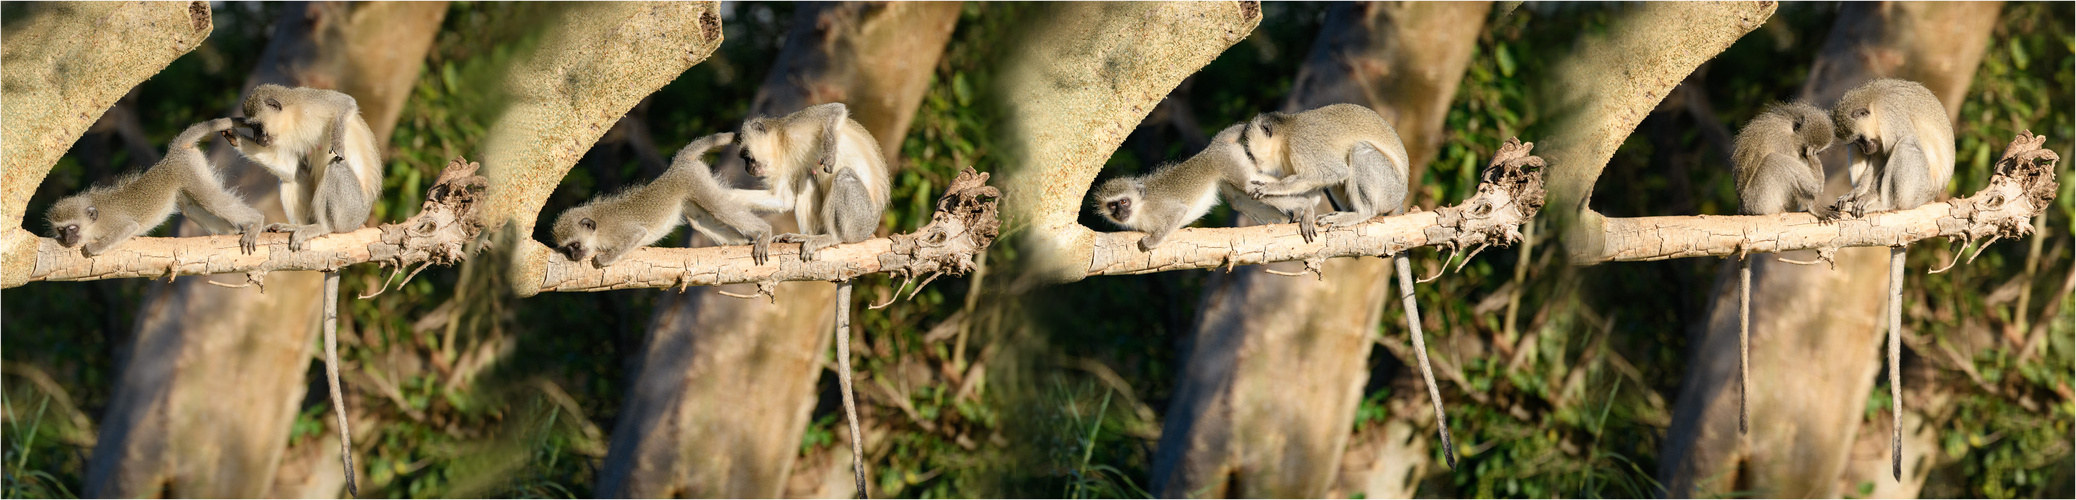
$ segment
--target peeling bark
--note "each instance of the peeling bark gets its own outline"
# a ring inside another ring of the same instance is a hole
[[[1020,283],[1069,282],[1086,278],[1096,233],[1075,221],[1097,172],[1125,138],[1171,89],[1250,33],[1260,20],[1260,5],[1252,2],[1206,2],[1202,3],[1077,3],[1050,5],[1015,44],[1030,50],[1006,63],[1000,75],[1008,117],[1000,132],[1008,141],[1005,221],[1025,239],[1019,243],[1029,258]]]
[[[1702,63],[1718,55],[1745,34],[1759,27],[1778,8],[1774,2],[1644,3],[1613,23],[1607,35],[1582,40],[1575,55],[1556,65],[1546,97],[1558,118],[1551,137],[1544,138],[1544,155],[1553,167],[1548,174],[1552,211],[1562,229],[1564,250],[1571,256],[1603,254],[1604,217],[1589,207],[1592,188],[1609,160],[1634,129],[1683,79]]]
[[[1879,247],[1838,250],[1835,267],[1789,265],[1761,256],[1754,262],[1751,317],[1752,434],[1736,436],[1736,391],[1737,299],[1735,278],[1718,279],[1712,290],[1710,315],[1691,344],[1690,369],[1683,379],[1661,455],[1659,477],[1671,496],[1703,496],[1741,490],[1761,496],[1834,496],[1847,492],[1840,484],[1873,481],[1879,497],[1914,497],[1939,453],[1925,441],[1937,438],[1938,427],[1922,416],[1941,412],[1933,385],[1905,382],[1905,475],[1900,482],[1890,476],[1888,419],[1863,422],[1862,411],[1882,367],[1888,252]],[[1897,2],[1846,4],[1813,64],[1800,99],[1827,107],[1847,90],[1879,76],[1922,81],[1955,115],[1989,40],[2000,6],[1991,3]],[[1884,225],[1908,212],[1947,224],[1964,222],[1956,200],[1878,216]],[[1824,200],[1843,193],[1849,185],[1842,148],[1833,148],[1823,163],[1832,167]],[[1856,464],[1860,438],[1875,438],[1878,468]],[[1727,259],[1719,267],[1719,276],[1733,278],[1735,263]],[[2026,186],[2052,185],[2014,176]],[[1768,387],[1799,387],[1797,391],[1776,391]],[[1880,425],[1878,432],[1860,432],[1870,425]],[[1977,196],[2001,189],[1994,184]]]
[[[545,245],[515,235],[529,235],[547,198],[585,151],[636,103],[708,56],[722,43],[722,29],[715,2],[633,2],[572,6],[561,15],[539,49],[506,77],[507,107],[492,126],[486,139],[485,174],[490,183],[483,216],[489,230],[513,239],[512,283],[540,283],[551,252]],[[537,287],[518,286],[521,298],[537,291]]]
[[[1391,286],[1392,261],[1384,259],[1327,259],[1340,256],[1395,255],[1410,248],[1432,244],[1459,250],[1519,241],[1519,229],[1542,205],[1540,173],[1525,174],[1521,167],[1542,165],[1519,141],[1509,141],[1475,197],[1457,206],[1380,219],[1357,227],[1357,239],[1328,233],[1315,244],[1304,244],[1289,224],[1210,230],[1294,236],[1256,248],[1256,237],[1231,237],[1228,244],[1245,253],[1212,256],[1238,265],[1300,259],[1320,280],[1294,279],[1256,274],[1212,277],[1192,334],[1196,339],[1155,459],[1152,483],[1157,494],[1239,497],[1319,497],[1331,488],[1345,458],[1371,349]],[[1490,5],[1482,2],[1340,4],[1331,9],[1282,109],[1296,112],[1338,102],[1367,105],[1391,122],[1407,147],[1410,186],[1416,186],[1441,145],[1445,119]],[[1395,427],[1417,429],[1419,446],[1354,447],[1371,455],[1356,458],[1394,469],[1366,473],[1410,481],[1402,475],[1425,467],[1433,420],[1432,410],[1393,412]],[[1114,233],[1098,237],[1096,258],[1104,258],[1103,243],[1117,239]],[[1470,220],[1478,220],[1480,231],[1452,232]],[[1425,190],[1413,189],[1406,201],[1417,206]],[[1159,250],[1172,251],[1182,239],[1172,236]],[[1426,406],[1425,392],[1409,391],[1416,399]],[[1420,455],[1378,456],[1420,449]],[[1490,237],[1455,239],[1476,232]]]
[[[37,245],[34,235],[21,227],[27,203],[58,158],[107,110],[136,85],[167,67],[173,60],[199,46],[214,29],[207,2],[138,2],[134,3],[50,3],[7,30],[0,54],[0,125],[5,127],[0,136],[0,286],[14,287],[26,281]]]
[[[644,343],[643,358],[601,477],[599,491],[618,496],[764,497],[781,495],[797,467],[798,445],[809,422],[824,369],[832,336],[836,287],[826,281],[763,282],[756,288],[773,300],[742,300],[704,291],[660,294]],[[900,146],[958,19],[959,2],[837,3],[801,5],[775,64],[751,102],[750,115],[777,116],[827,102],[845,102],[852,116],[876,138],[891,170],[900,168]],[[878,256],[900,244],[883,237],[859,243],[877,246],[857,255],[866,259],[843,264],[832,251],[856,246],[843,245],[818,254],[818,263],[801,263],[795,255],[774,256],[773,267],[824,266],[831,261],[842,272],[880,271]],[[748,261],[711,260],[701,251],[744,257],[748,247],[646,250],[676,263],[696,261],[748,266]],[[836,479],[828,490],[848,494],[854,490],[848,446],[832,460],[815,463],[834,468],[818,479]],[[715,168],[725,175],[740,175],[743,165],[732,149],[722,151]],[[768,217],[775,231],[789,231],[796,222],[790,213]],[[861,399],[860,418],[871,429],[870,399]],[[726,409],[700,403],[716,399],[735,402]],[[675,279],[688,269],[649,272]],[[595,270],[585,265],[556,268],[586,274]],[[849,432],[837,432],[841,442],[848,443]]]

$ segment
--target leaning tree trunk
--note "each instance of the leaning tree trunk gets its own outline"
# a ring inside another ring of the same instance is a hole
[[[166,493],[186,497],[237,497],[338,494],[345,483],[336,453],[328,453],[308,478],[285,478],[277,488],[276,472],[306,387],[320,307],[321,274],[310,272],[273,274],[264,293],[255,288],[231,289],[206,285],[209,277],[185,277],[153,289],[139,314],[136,341],[129,349],[89,467],[85,494],[98,497],[134,497]],[[446,10],[445,3],[346,4],[313,3],[287,7],[246,88],[263,83],[334,88],[354,95],[378,140],[386,140]],[[278,220],[281,212],[270,179],[245,183],[252,203]],[[219,141],[212,160],[222,166],[238,160]],[[337,450],[336,435],[327,431],[311,450]]]
[[[1390,260],[1375,258],[1332,259],[1323,265],[1323,280],[1272,275],[1253,268],[1212,277],[1193,333],[1194,345],[1166,420],[1153,471],[1155,494],[1163,496],[1254,497],[1315,497],[1323,495],[1336,477],[1368,370],[1368,356],[1390,288]],[[1393,123],[1408,149],[1415,180],[1439,149],[1445,115],[1482,28],[1488,3],[1344,4],[1333,8],[1283,110],[1301,111],[1339,102],[1368,105]],[[1392,474],[1403,475],[1428,459],[1421,452],[1416,456],[1377,457]],[[1431,415],[1422,412],[1405,418],[1432,422]]]
[[[1935,430],[1925,419],[1937,400],[1930,387],[1905,387],[1904,477],[1900,483],[1890,476],[1889,424],[1880,419],[1878,432],[1862,432],[1862,409],[1884,364],[1888,251],[1877,246],[1838,251],[1836,268],[1784,264],[1764,255],[1754,255],[1750,331],[1752,391],[1749,449],[1742,448],[1737,433],[1737,302],[1734,259],[1724,259],[1713,288],[1712,309],[1679,392],[1659,471],[1671,497],[1714,496],[1741,489],[1762,497],[1828,497],[1851,491],[1840,487],[1868,481],[1876,485],[1872,498],[1916,497],[1940,447]],[[1878,77],[1902,78],[1921,82],[1939,97],[1954,118],[1988,42],[2001,5],[1994,3],[1846,4],[1814,64],[1799,98],[1821,107],[1831,106],[1845,91]],[[1849,189],[1842,147],[1827,156],[1829,187],[1820,200],[1829,200]]]
[[[831,283],[787,282],[777,285],[775,301],[729,298],[705,289],[661,292],[638,374],[615,431],[597,492],[613,497],[774,497],[783,492],[814,404],[834,318],[835,286]],[[876,137],[890,167],[898,167],[899,146],[959,15],[959,2],[932,3],[842,3],[802,6],[771,74],[751,105],[751,115],[776,116],[826,102],[845,102],[852,116]],[[850,460],[846,445],[843,453],[829,465],[844,470],[838,492],[850,492]],[[743,162],[723,151],[717,170],[736,173]],[[792,215],[771,217],[775,230],[785,231],[793,225]],[[849,432],[838,432],[840,444],[849,442]]]

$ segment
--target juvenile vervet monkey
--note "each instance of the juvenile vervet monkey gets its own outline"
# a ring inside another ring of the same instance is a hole
[[[1318,218],[1319,226],[1351,226],[1381,215],[1403,214],[1409,186],[1409,155],[1393,127],[1369,107],[1351,104],[1335,104],[1297,113],[1265,112],[1247,123],[1245,150],[1262,174],[1249,185],[1248,192],[1257,201],[1298,200],[1324,193],[1337,211]],[[1457,459],[1447,426],[1445,410],[1426,351],[1408,255],[1402,252],[1392,255],[1409,331],[1416,347],[1415,353],[1435,411],[1440,440],[1448,465],[1453,469]],[[1301,234],[1314,223],[1300,220]],[[1309,206],[1300,217],[1309,218]]]
[[[1220,185],[1246,183],[1254,169],[1248,161],[1238,141],[1243,125],[1236,124],[1215,135],[1207,148],[1185,161],[1164,166],[1148,174],[1110,179],[1098,189],[1095,198],[1095,210],[1109,221],[1123,228],[1148,233],[1137,243],[1142,251],[1149,251],[1158,246],[1170,234],[1202,217],[1219,201]]]
[[[800,243],[800,259],[812,261],[815,251],[841,243],[853,243],[873,237],[890,197],[889,171],[876,141],[863,126],[848,118],[847,106],[839,102],[812,106],[779,118],[760,117],[745,121],[737,137],[748,174],[764,180],[769,190],[763,200],[753,200],[753,205],[791,207],[802,233],[781,235],[776,240]],[[862,437],[856,415],[849,358],[849,306],[853,283],[840,281],[835,306],[836,323],[834,331],[840,385],[851,436],[855,482],[858,496],[867,497],[862,450]]]
[[[1267,202],[1279,197],[1327,196],[1337,212],[1317,217],[1317,225],[1330,227],[1354,225],[1380,214],[1398,213],[1404,205],[1409,158],[1394,128],[1373,110],[1355,104],[1336,104],[1296,113],[1271,112],[1260,114],[1248,123],[1244,134],[1246,152],[1261,172],[1246,189],[1253,198]],[[1316,233],[1309,206],[1292,217],[1299,223],[1301,233],[1309,243]],[[1392,175],[1402,179],[1395,183],[1388,181]]]
[[[46,213],[58,243],[67,248],[81,247],[86,256],[99,255],[131,237],[148,232],[160,225],[177,209],[213,234],[240,233],[240,250],[248,254],[254,251],[263,216],[226,188],[197,144],[211,134],[231,129],[234,121],[226,118],[194,124],[174,138],[162,160],[143,172],[124,176],[114,181],[57,201]]]
[[[1804,102],[1770,105],[1740,130],[1733,147],[1733,165],[1740,212],[1745,215],[1769,215],[1792,211],[1809,211],[1825,219],[1831,211],[1815,202],[1822,191],[1825,177],[1818,154],[1831,146],[1834,132],[1829,114]],[[1748,258],[1739,258],[1740,434],[1748,432],[1749,334],[1751,262]]]
[[[769,223],[760,218],[746,197],[757,195],[758,191],[729,189],[722,185],[702,157],[713,149],[733,142],[735,133],[719,133],[694,140],[678,152],[669,170],[648,184],[598,198],[563,212],[552,227],[558,249],[567,259],[580,262],[590,258],[598,268],[611,265],[628,251],[653,244],[681,224],[690,223],[691,227],[719,244],[730,245],[753,244],[752,258],[758,265],[766,262],[772,235]]]
[[[380,195],[383,172],[378,143],[359,112],[355,99],[347,94],[327,89],[293,88],[270,84],[256,86],[243,103],[244,118],[238,123],[251,129],[251,136],[241,141],[233,131],[224,131],[244,156],[280,178],[280,198],[289,223],[268,225],[268,232],[290,232],[289,250],[299,252],[309,239],[326,234],[349,232],[363,227]],[[326,370],[340,435],[342,457],[349,494],[357,495],[348,425],[337,371],[336,324],[338,293],[338,272],[326,271],[323,291]]]
[[[1854,187],[1850,194],[1840,197],[1838,204],[1856,218],[1869,211],[1907,210],[1933,201],[1944,192],[1952,175],[1956,148],[1951,122],[1938,98],[1919,83],[1893,79],[1877,79],[1847,92],[1830,111],[1838,139],[1857,148],[1861,155],[1847,159]],[[1901,406],[1900,375],[1901,285],[1903,277],[1905,246],[1890,248],[1888,315],[1888,361],[1894,419],[1892,439],[1892,474],[1899,481],[1901,469]]]

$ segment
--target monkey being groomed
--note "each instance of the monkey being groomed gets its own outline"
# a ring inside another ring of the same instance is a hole
[[[193,125],[174,138],[162,160],[143,172],[124,176],[110,183],[94,187],[83,193],[59,200],[46,213],[59,244],[67,248],[80,248],[86,256],[100,255],[132,237],[146,233],[159,226],[177,210],[213,234],[240,233],[240,250],[250,255],[255,249],[262,215],[225,187],[197,143],[214,133],[230,130],[234,121],[225,117]]]
[[[288,223],[267,225],[267,232],[290,232],[289,251],[300,251],[311,237],[354,231],[364,226],[380,196],[383,172],[378,142],[361,116],[354,97],[331,89],[291,88],[268,84],[254,87],[243,103],[244,117],[237,123],[250,129],[251,136],[242,138],[233,130],[223,131],[244,157],[260,165],[280,179],[280,197]],[[340,435],[342,458],[349,495],[357,495],[348,424],[338,374],[336,331],[339,277],[337,271],[326,271],[323,289],[323,329],[326,358],[326,373]]]
[[[1825,176],[1818,154],[1830,147],[1833,140],[1833,124],[1828,113],[1804,102],[1771,105],[1746,124],[1735,139],[1732,156],[1740,213],[1747,215],[1769,215],[1792,211],[1809,211],[1821,218],[1832,217],[1831,211],[1815,201],[1822,192]],[[1740,435],[1749,431],[1749,317],[1751,262],[1749,258],[1739,259],[1739,427]]]
[[[1848,168],[1853,185],[1852,192],[1837,199],[1840,210],[1859,218],[1870,212],[1912,209],[1935,200],[1945,191],[1953,172],[1956,146],[1951,122],[1940,100],[1920,83],[1893,79],[1874,80],[1845,93],[1830,111],[1838,139],[1861,154],[1849,157]],[[1893,411],[1892,474],[1899,481],[1901,470],[1901,393],[1900,388],[1901,284],[1903,277],[1905,246],[1890,248],[1887,359]]]
[[[799,243],[800,260],[813,260],[816,251],[838,244],[859,242],[873,237],[890,198],[889,169],[875,139],[862,125],[849,118],[847,106],[839,102],[808,107],[783,117],[763,117],[746,120],[737,136],[747,172],[765,183],[767,190],[752,199],[753,205],[790,207],[801,232],[777,236],[777,241]],[[861,433],[856,414],[849,356],[849,311],[852,283],[847,280],[838,283],[834,330],[840,387],[851,437],[857,496],[867,496]]]
[[[553,230],[557,251],[570,260],[580,262],[590,258],[596,267],[608,266],[633,249],[653,244],[681,224],[689,223],[695,230],[720,244],[731,245],[752,244],[752,260],[760,265],[766,262],[772,234],[770,225],[758,215],[779,211],[760,209],[752,200],[760,191],[732,189],[723,186],[702,157],[713,149],[732,143],[736,134],[720,133],[696,139],[678,152],[669,170],[648,184],[598,198],[563,212],[554,223]]]

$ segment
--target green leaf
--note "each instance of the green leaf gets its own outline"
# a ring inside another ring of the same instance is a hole
[[[2026,70],[2029,65],[2029,55],[2026,50],[2023,40],[2019,37],[2012,37],[2008,43],[2012,59],[2016,67],[2020,70]]]
[[[953,78],[953,91],[956,99],[961,107],[970,105],[972,89],[968,81],[963,72],[955,72]]]

